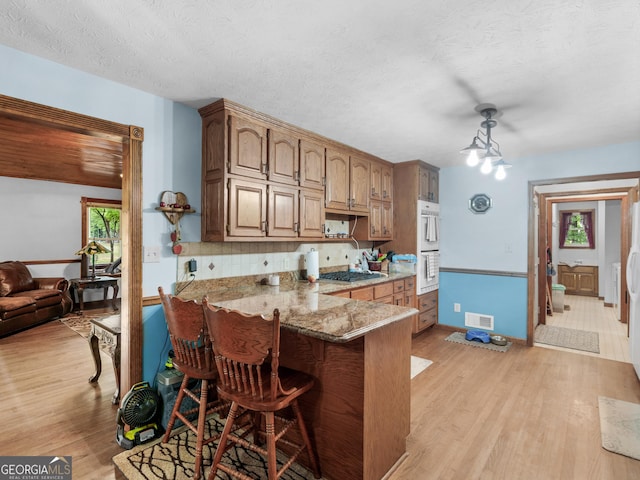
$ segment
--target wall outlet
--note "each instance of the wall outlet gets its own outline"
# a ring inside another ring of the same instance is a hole
[[[460,303],[454,303],[454,312],[459,312],[461,311],[461,307]]]
[[[160,263],[160,256],[161,246],[143,246],[143,259],[144,263]]]

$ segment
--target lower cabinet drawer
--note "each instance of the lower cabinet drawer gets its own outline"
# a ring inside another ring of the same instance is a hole
[[[419,313],[416,318],[414,328],[414,333],[417,333],[437,323],[437,309],[432,309],[427,311]]]
[[[374,289],[370,287],[366,288],[355,289],[351,291],[351,298],[354,299],[361,300],[370,301],[374,299]]]
[[[422,312],[434,308],[437,310],[438,302],[438,291],[434,289],[434,291],[418,296],[418,304],[417,308]]]

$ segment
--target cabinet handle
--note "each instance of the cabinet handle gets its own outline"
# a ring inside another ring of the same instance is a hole
[[[378,194],[376,192],[375,187],[372,187],[371,190],[371,196],[378,196]]]
[[[322,177],[322,185],[325,186],[326,186],[326,177]]]
[[[293,231],[295,232],[299,232],[300,230],[300,226],[298,222],[295,222],[294,225]]]
[[[268,226],[266,221],[262,221],[261,224],[261,232],[266,232],[268,227]]]
[[[300,171],[295,171],[294,174],[294,180],[298,182],[300,181]]]
[[[324,224],[323,223],[321,227],[322,229],[322,230],[323,235],[326,231],[326,225]]]
[[[372,225],[371,228],[371,234],[374,235],[375,235],[376,231],[375,226]]]
[[[383,190],[383,198],[387,198],[388,196],[387,191],[385,190]]]
[[[262,164],[261,165],[261,173],[268,175],[269,173],[268,164],[266,163]]]

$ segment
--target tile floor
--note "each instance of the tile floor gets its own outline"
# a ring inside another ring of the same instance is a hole
[[[565,305],[569,305],[570,309],[563,312],[554,312],[553,316],[547,316],[547,325],[595,332],[599,333],[600,354],[592,353],[535,343],[536,346],[560,350],[630,363],[629,349],[627,333],[627,325],[616,320],[615,309],[611,307],[605,307],[603,301],[595,297],[571,295],[565,295]]]

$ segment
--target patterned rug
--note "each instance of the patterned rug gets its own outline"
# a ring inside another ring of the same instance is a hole
[[[478,341],[473,340],[473,341],[466,340],[464,332],[455,332],[444,339],[451,342],[458,343],[475,347],[478,347],[494,351],[503,352],[507,352],[511,346],[513,342],[507,342],[507,344],[503,346],[492,344],[494,343],[485,343]]]
[[[595,353],[600,353],[599,344],[599,336],[597,332],[593,332],[552,326],[541,324],[536,327],[534,338],[535,342],[566,348],[573,349]]]
[[[125,451],[113,457],[113,462],[128,480],[181,480],[192,479],[194,472],[195,444],[196,440],[195,434],[184,426],[175,430],[169,441],[165,444],[159,439],[149,443],[137,446],[130,450]],[[251,479],[266,479],[266,460],[257,453],[233,446],[224,454],[222,462],[240,469]],[[282,475],[282,480],[309,480],[314,479],[313,473],[296,463]],[[203,479],[208,477],[217,442],[203,446]],[[213,414],[209,418],[205,428],[205,437],[212,436],[215,431],[221,431],[224,425],[217,415]],[[218,470],[215,479],[232,480],[230,476]],[[278,470],[282,465],[280,455],[278,454]]]
[[[91,319],[107,317],[113,315],[113,312],[92,313],[86,310],[81,314],[73,312],[58,320],[63,324],[84,338],[88,339],[91,327],[90,322]],[[99,341],[99,346],[101,350],[111,356],[111,346],[103,343]]]
[[[606,397],[598,396],[602,445],[606,450],[632,458],[640,461],[640,405],[633,403],[618,400]]]

